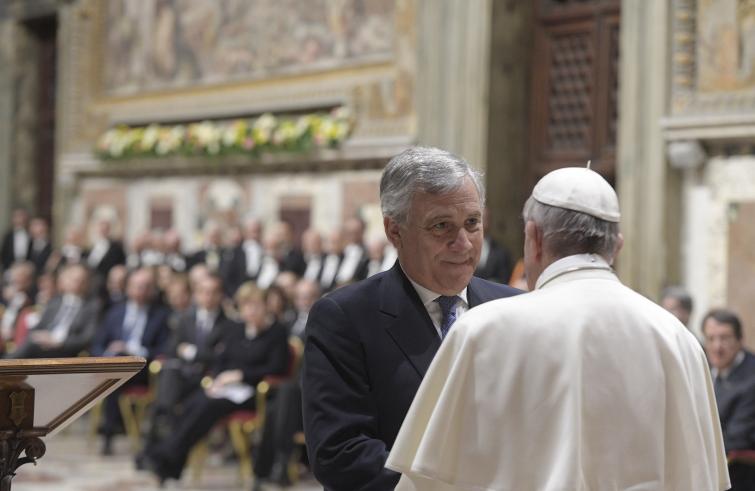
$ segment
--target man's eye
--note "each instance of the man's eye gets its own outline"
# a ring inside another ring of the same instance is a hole
[[[447,229],[449,227],[448,226],[447,222],[441,222],[433,225],[431,228],[436,231],[442,231]]]
[[[471,218],[467,220],[467,226],[470,227],[475,227],[479,225],[480,223],[480,219],[478,218]]]

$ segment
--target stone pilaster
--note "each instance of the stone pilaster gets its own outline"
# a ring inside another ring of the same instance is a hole
[[[624,249],[619,256],[618,265],[619,274],[624,282],[651,298],[656,299],[669,274],[669,264],[679,263],[672,256],[678,248],[676,239],[678,227],[671,220],[667,195],[671,187],[678,187],[670,177],[664,154],[664,142],[660,122],[668,107],[669,55],[668,51],[669,7],[667,1],[622,0],[619,121],[619,136],[617,158],[617,182],[622,211],[622,228],[625,238]]]
[[[483,170],[486,162],[490,30],[492,0],[418,0],[417,67],[417,139],[420,144],[436,146],[449,150],[463,157],[476,167]]]
[[[13,150],[14,93],[13,74],[15,46],[14,39],[14,21],[7,19],[0,19],[0,66],[4,67],[0,72],[0,211],[0,230],[5,230],[9,224],[10,210],[12,206],[13,188],[12,178]]]

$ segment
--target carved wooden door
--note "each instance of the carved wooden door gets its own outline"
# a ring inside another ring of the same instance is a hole
[[[592,160],[592,167],[613,183],[615,178],[615,159],[617,115],[620,0],[538,0],[535,15],[535,31],[531,104],[530,175],[533,182],[546,173],[557,168],[572,165],[584,165],[587,160]]]

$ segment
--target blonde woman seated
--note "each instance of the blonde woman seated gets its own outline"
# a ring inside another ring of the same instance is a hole
[[[179,479],[191,448],[206,435],[217,422],[238,409],[253,409],[255,403],[254,392],[256,384],[269,375],[284,375],[287,369],[289,355],[286,329],[275,322],[266,307],[266,293],[250,282],[243,284],[238,290],[235,297],[242,323],[228,323],[227,332],[222,335],[222,339],[216,346],[218,353],[211,369],[212,381],[207,387],[199,388],[187,398],[180,420],[175,423],[176,430],[165,440],[146,452],[147,464],[155,472],[161,483],[168,479]]]

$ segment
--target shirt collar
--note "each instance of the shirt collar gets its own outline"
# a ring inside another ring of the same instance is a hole
[[[418,294],[424,306],[426,307],[432,304],[441,295],[426,288],[416,282],[407,274],[405,270],[401,267],[405,275],[407,277]],[[467,305],[469,305],[467,298],[467,287],[466,287],[456,294]],[[400,261],[399,264],[401,266]]]
[[[536,285],[536,289],[542,288],[545,284],[559,276],[573,271],[591,269],[598,269],[611,271],[611,267],[603,257],[597,254],[576,254],[559,259],[547,266],[537,279]]]
[[[745,355],[744,350],[740,350],[735,357],[733,362],[727,369],[721,370],[714,368],[711,369],[711,374],[713,378],[719,376],[724,379],[728,377],[730,373],[740,365],[744,361]]]

